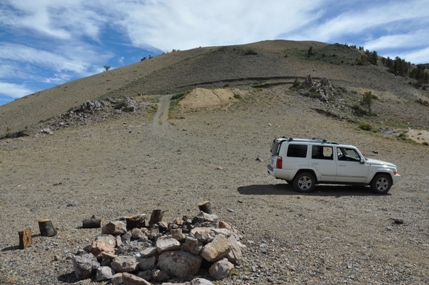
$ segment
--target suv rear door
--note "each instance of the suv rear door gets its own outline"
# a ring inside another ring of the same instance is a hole
[[[337,163],[334,159],[334,147],[331,145],[312,145],[311,147],[310,166],[320,175],[320,179],[318,176],[318,181],[328,182],[331,181],[331,182],[335,181],[337,172]]]

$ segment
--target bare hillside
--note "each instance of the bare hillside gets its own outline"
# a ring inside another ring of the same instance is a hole
[[[0,136],[10,133],[20,132],[50,118],[60,115],[70,109],[78,107],[87,100],[111,98],[132,97],[144,95],[175,94],[191,90],[196,87],[216,88],[228,86],[253,87],[258,88],[263,85],[282,84],[288,89],[297,77],[301,81],[310,74],[315,79],[326,78],[336,85],[343,88],[343,92],[357,102],[364,92],[369,91],[383,99],[380,114],[385,116],[377,121],[389,121],[403,127],[407,124],[413,128],[425,129],[428,125],[427,107],[417,104],[416,100],[427,100],[429,92],[416,89],[408,84],[408,80],[395,76],[387,71],[385,67],[368,65],[362,66],[355,65],[356,61],[361,55],[360,51],[344,45],[313,42],[265,41],[248,45],[198,48],[192,50],[171,52],[131,65],[81,79],[30,95],[0,107]],[[309,57],[307,52],[311,46],[314,54]],[[399,119],[405,114],[411,114],[405,119]]]

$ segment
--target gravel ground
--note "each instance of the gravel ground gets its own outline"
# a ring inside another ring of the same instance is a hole
[[[161,99],[157,114],[152,118],[145,113],[125,114],[118,118],[86,126],[55,131],[53,135],[40,135],[1,141],[0,152],[1,183],[0,188],[0,223],[2,231],[0,238],[0,284],[97,284],[88,280],[77,281],[74,276],[71,255],[91,243],[100,229],[81,229],[82,220],[95,215],[109,221],[125,215],[144,213],[148,215],[155,209],[165,209],[164,220],[170,221],[177,217],[198,214],[198,202],[209,200],[218,216],[238,229],[247,248],[242,266],[238,267],[235,274],[217,284],[428,284],[429,280],[428,160],[429,150],[427,146],[401,142],[361,131],[346,122],[327,118],[310,109],[321,102],[285,94],[281,88],[272,88],[252,95],[225,110],[205,110],[183,114],[181,118],[167,120],[168,97]],[[282,136],[315,137],[356,145],[366,156],[396,163],[403,180],[393,187],[388,195],[374,195],[366,187],[334,186],[319,186],[314,193],[306,195],[294,192],[291,186],[267,175],[266,168],[272,138]],[[39,235],[37,219],[50,218],[58,229],[58,235],[48,238]],[[18,249],[18,231],[28,227],[33,229],[33,245],[25,250]],[[393,219],[403,219],[404,224],[395,224]]]

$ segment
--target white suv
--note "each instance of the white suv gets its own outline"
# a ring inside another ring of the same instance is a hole
[[[388,192],[393,184],[399,183],[401,177],[397,171],[396,165],[388,162],[365,158],[355,146],[338,144],[324,140],[309,139],[287,138],[283,137],[274,140],[271,147],[271,157],[270,162],[267,166],[268,173],[278,179],[286,180],[289,184],[293,183],[294,189],[300,192],[310,192],[314,190],[316,184],[347,184],[370,185],[373,191],[379,194],[383,194]]]

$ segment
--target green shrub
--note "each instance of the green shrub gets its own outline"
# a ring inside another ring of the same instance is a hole
[[[234,94],[233,96],[235,99],[242,100],[242,96],[239,94]]]
[[[371,131],[373,129],[372,125],[366,122],[362,123],[360,123],[358,127],[359,127],[359,129],[366,131]]]
[[[248,48],[244,54],[245,55],[257,55],[258,53],[254,50],[250,48],[249,49]]]
[[[310,98],[314,98],[318,99],[322,98],[322,95],[318,92],[314,92],[310,93]]]
[[[184,99],[182,98],[188,93],[186,92],[181,92],[183,93],[179,93],[177,94],[172,96],[171,101],[178,100]]]
[[[299,78],[296,78],[293,84],[293,87],[298,87],[302,84],[301,83],[298,79]]]
[[[29,134],[27,130],[22,130],[20,131],[19,131],[11,133],[10,131],[6,134],[2,136],[0,136],[0,140],[3,139],[13,138],[17,138],[27,136],[29,136]]]

